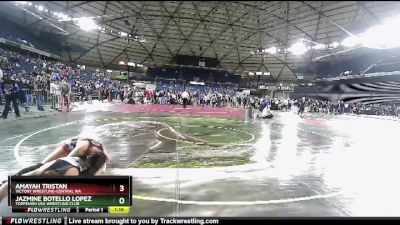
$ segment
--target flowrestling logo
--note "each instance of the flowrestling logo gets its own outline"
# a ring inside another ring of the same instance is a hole
[[[3,219],[3,223],[6,224],[64,224],[64,222],[63,218],[19,218],[7,217]]]
[[[26,208],[24,209],[25,213],[70,213],[72,211],[71,208],[65,208],[67,207],[61,208],[53,208],[47,207],[49,208]]]
[[[31,218],[3,217],[2,221],[4,225],[13,224],[19,225],[26,224],[35,224],[58,225],[60,224],[69,225],[99,224],[118,225],[126,224],[131,225],[169,225],[167,224],[182,225],[190,224],[197,225],[215,225],[220,224],[220,220],[211,218],[122,218],[100,218],[96,217],[88,218],[81,218],[67,217],[63,218],[59,217],[49,218]]]

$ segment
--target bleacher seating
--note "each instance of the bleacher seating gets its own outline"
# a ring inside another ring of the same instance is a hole
[[[378,61],[379,59],[376,55],[375,57],[367,56],[359,56],[361,57],[357,57],[350,59],[342,60],[336,63],[330,64],[331,65],[324,64],[323,66],[319,66],[319,67],[316,72],[317,73],[317,77],[322,78],[336,77],[346,75],[350,75],[361,74],[370,66]]]
[[[55,49],[50,47],[46,45],[46,42],[34,36],[29,32],[27,32],[22,28],[9,21],[5,20],[0,20],[0,37],[18,43],[39,49],[40,50],[47,51],[47,52],[59,55],[59,52],[55,51]]]
[[[97,82],[106,87],[111,86],[116,89],[121,88],[122,84],[118,82],[108,79],[103,73],[95,72],[88,70],[80,70],[72,66],[70,66],[58,61],[28,54],[27,55],[0,48],[0,56],[6,57],[1,66],[2,69],[5,74],[13,75],[17,77],[23,77],[29,80],[33,80],[36,78],[32,75],[35,71],[38,75],[43,72],[48,75],[54,77],[59,75],[63,69],[67,69],[73,72],[69,72],[68,77],[72,87],[77,87],[81,84],[93,84]],[[205,85],[190,85],[187,81],[166,79],[158,79],[156,90],[163,91],[181,93],[186,89],[193,93],[201,94],[214,93],[234,95],[236,93],[232,86],[213,83]],[[168,73],[172,74],[176,74],[176,70],[168,69]],[[164,69],[155,69],[154,71],[160,70]]]
[[[372,68],[367,71],[370,73],[383,72],[387,72],[400,71],[400,57],[392,56],[393,57],[388,57],[380,60],[378,64],[377,62]]]

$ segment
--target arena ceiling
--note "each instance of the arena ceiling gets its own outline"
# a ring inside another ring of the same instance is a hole
[[[163,1],[51,1],[49,2],[33,2],[33,4],[43,6],[48,12],[27,5],[17,6],[12,2],[3,2],[0,12],[24,25],[31,31],[44,31],[63,34],[65,45],[78,45],[84,49],[83,53],[66,52],[63,56],[67,60],[83,64],[102,66],[106,68],[116,64],[120,61],[140,63],[146,66],[173,64],[173,59],[177,54],[214,58],[220,61],[221,68],[243,76],[255,71],[270,72],[274,81],[294,81],[304,74],[307,79],[307,75],[296,71],[318,57],[337,54],[348,49],[342,46],[318,50],[313,47],[303,54],[295,55],[285,50],[300,40],[311,45],[339,43],[345,38],[362,31],[369,27],[380,23],[382,18],[398,14],[400,7],[400,2],[324,1],[272,1],[268,2],[244,1]],[[61,12],[71,18],[95,17],[95,22],[103,28],[114,31],[114,34],[100,30],[84,31],[72,21],[60,21],[50,12]],[[265,49],[273,47],[283,50],[275,54],[265,53],[258,54],[256,49]],[[146,42],[134,40],[128,41],[117,32],[122,32],[134,37],[145,38]]]

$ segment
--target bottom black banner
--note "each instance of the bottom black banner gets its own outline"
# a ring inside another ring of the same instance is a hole
[[[343,218],[326,218],[322,217],[314,218],[213,218],[191,217],[193,218],[185,217],[146,217],[144,218],[130,217],[102,218],[96,217],[30,217],[3,217],[1,221],[3,225],[14,224],[22,225],[23,224],[29,225],[31,224],[36,225],[40,224],[45,225],[75,225],[98,224],[120,225],[124,224],[131,225],[170,225],[172,224],[177,225],[192,224],[205,225],[228,224],[243,224],[247,223],[256,224],[265,224],[265,222],[270,222],[275,224],[280,223],[285,225],[291,222],[297,223],[302,221],[308,223],[316,222],[316,224],[339,221],[342,225],[346,221],[353,223],[355,221],[377,220],[388,221],[394,221],[397,225],[400,219],[400,218],[375,218],[371,217],[367,218],[353,218],[349,217]]]
[[[3,217],[2,220],[2,224],[6,225],[7,224],[41,224],[56,225],[60,225],[65,224],[65,219],[61,217]]]

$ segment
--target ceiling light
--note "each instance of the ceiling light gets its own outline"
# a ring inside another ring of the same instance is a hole
[[[269,72],[264,72],[263,75],[268,76],[272,74]]]
[[[31,6],[33,4],[30,2],[28,2],[28,5]]]
[[[313,46],[313,49],[322,50],[320,49],[325,49],[326,47],[326,45],[322,44],[317,44]]]
[[[123,61],[119,61],[119,63],[117,64],[121,65],[125,65],[125,62]]]
[[[128,62],[127,65],[130,66],[135,66],[135,63],[131,62]]]
[[[249,72],[248,75],[253,76],[254,74],[254,72]]]
[[[54,17],[55,16],[58,16],[58,13],[57,12],[53,12]]]
[[[143,67],[143,64],[136,64],[137,67]]]
[[[96,69],[96,72],[99,72],[99,69]]]
[[[48,9],[43,10],[47,13],[48,11]]]
[[[108,73],[114,72],[111,70],[107,70]]]
[[[275,47],[271,47],[267,49],[265,49],[265,52],[272,54],[276,54],[277,52],[277,48]]]
[[[122,32],[119,34],[123,37],[129,36],[128,35],[128,34],[124,32]]]
[[[80,18],[77,23],[77,24],[82,30],[86,31],[90,31],[98,28],[98,26],[94,21],[92,18]]]
[[[289,51],[293,54],[295,55],[299,55],[303,54],[308,51],[307,50],[306,46],[301,42],[298,42],[294,44],[287,50]]]
[[[27,1],[17,1],[14,3],[24,5],[29,4]]]
[[[44,7],[40,5],[40,6],[37,7],[39,11],[45,10],[44,9]]]
[[[341,46],[342,45],[346,47],[353,47],[360,44],[360,41],[358,37],[356,36],[350,36],[348,37],[341,42]]]
[[[339,45],[339,43],[337,42],[333,42],[332,45],[333,48],[337,48]]]
[[[399,41],[400,35],[398,31],[397,33],[397,28],[400,21],[400,16],[396,16],[385,20],[382,24],[374,26],[366,30],[366,31],[359,35],[360,43],[367,47],[372,48],[383,49],[399,47],[400,45],[400,39]]]
[[[262,72],[256,72],[256,75],[262,75]]]

